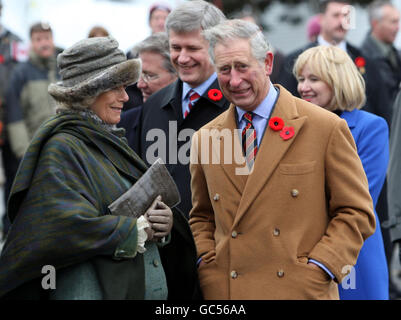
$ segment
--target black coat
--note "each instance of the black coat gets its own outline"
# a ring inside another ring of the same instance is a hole
[[[188,217],[192,207],[190,183],[191,178],[189,168],[190,140],[193,133],[222,113],[228,108],[229,104],[225,97],[218,101],[213,101],[208,96],[209,89],[219,89],[218,81],[216,80],[197,101],[188,116],[184,120],[182,113],[182,90],[183,84],[181,80],[177,80],[173,83],[150,96],[144,104],[140,123],[141,127],[140,134],[140,155],[149,165],[151,161],[146,155],[148,148],[160,141],[164,150],[159,149],[155,154],[154,147],[149,149],[151,156],[162,158],[178,187],[181,197],[181,202],[177,207]],[[165,142],[159,138],[153,138],[152,141],[146,141],[146,135],[153,133],[159,134],[164,133],[166,138]],[[183,164],[180,158],[188,160]],[[180,134],[185,136],[180,140]],[[149,131],[153,129],[159,129],[156,131]],[[169,133],[169,125],[171,129]]]
[[[365,67],[366,71],[363,75],[366,85],[366,94],[367,100],[363,110],[373,113],[384,118],[390,127],[391,123],[392,108],[390,98],[387,93],[384,82],[381,77],[380,71],[373,61],[364,56],[359,49],[347,43],[347,51],[353,62],[357,57],[361,57],[365,58],[366,63]],[[317,46],[319,44],[316,42],[309,44],[303,48],[295,51],[286,57],[278,83],[282,85],[294,95],[299,97],[299,93],[297,91],[297,81],[292,72],[293,67],[296,60],[301,53],[310,48]]]
[[[142,111],[142,105],[131,109],[122,113],[121,120],[117,126],[125,129],[126,133],[125,135],[128,141],[128,145],[139,155],[139,150],[140,120],[141,115]]]
[[[401,59],[399,54],[395,48],[392,49],[395,50],[397,59],[397,67],[395,68],[391,65],[390,60],[384,56],[381,50],[368,33],[361,47],[361,50],[365,56],[372,60],[377,66],[380,71],[383,80],[391,102],[393,102],[398,92],[401,79]]]

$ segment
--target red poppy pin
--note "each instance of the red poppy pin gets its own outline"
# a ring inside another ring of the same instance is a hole
[[[274,117],[269,120],[269,125],[272,130],[276,131],[280,131],[284,126],[284,122],[281,118],[277,117]]]
[[[5,61],[5,59],[3,55],[0,55],[0,64],[3,64]]]
[[[362,57],[360,56],[355,59],[355,63],[359,70],[361,74],[364,74],[366,72],[365,68],[366,64],[366,60]]]
[[[295,132],[293,127],[283,127],[283,128],[280,133],[280,137],[284,140],[288,140],[294,136]]]
[[[223,95],[221,91],[217,89],[212,89],[208,91],[208,95],[209,99],[213,100],[214,101],[218,101],[222,99],[223,97]]]

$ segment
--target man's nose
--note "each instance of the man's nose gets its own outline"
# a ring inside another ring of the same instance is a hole
[[[238,87],[241,83],[242,82],[242,78],[240,76],[239,72],[238,72],[234,69],[232,69],[230,75],[230,86],[234,87]]]

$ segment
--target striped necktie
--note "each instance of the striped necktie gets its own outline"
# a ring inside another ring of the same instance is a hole
[[[245,156],[250,169],[253,166],[256,156],[258,150],[257,139],[256,131],[252,123],[253,113],[249,112],[246,112],[243,117],[246,123],[246,125],[242,132],[242,143]]]
[[[199,94],[194,91],[191,89],[189,92],[189,100],[188,107],[184,114],[184,119],[186,118],[197,100],[200,98]]]

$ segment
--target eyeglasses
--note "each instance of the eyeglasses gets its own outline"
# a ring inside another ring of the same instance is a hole
[[[160,77],[160,76],[156,74],[152,75],[145,73],[141,73],[141,75],[140,79],[141,79],[146,83],[148,83],[154,81]]]

